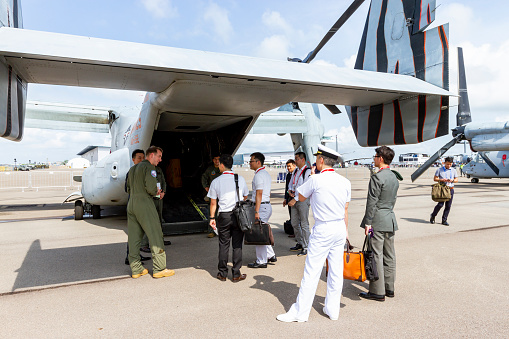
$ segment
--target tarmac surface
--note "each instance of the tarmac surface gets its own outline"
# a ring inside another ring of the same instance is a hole
[[[228,336],[274,338],[278,337],[347,338],[377,337],[420,338],[509,337],[509,250],[507,244],[509,233],[509,179],[482,180],[477,185],[460,177],[449,219],[450,227],[429,223],[429,216],[435,203],[430,199],[432,176],[430,171],[414,183],[410,181],[411,169],[399,169],[405,179],[401,184],[395,210],[400,229],[396,234],[397,270],[395,297],[382,302],[359,299],[358,292],[366,291],[369,284],[345,280],[339,321],[332,321],[322,313],[326,290],[325,269],[322,274],[308,323],[281,323],[274,318],[289,309],[296,298],[302,277],[305,259],[287,250],[296,243],[284,233],[282,226],[289,212],[281,206],[285,183],[273,184],[272,204],[274,212],[271,221],[276,243],[277,263],[265,269],[248,269],[247,264],[255,260],[254,246],[244,246],[242,272],[247,274],[247,280],[237,283],[216,280],[218,246],[217,237],[209,240],[204,233],[171,237],[172,245],[166,247],[168,267],[177,271],[174,277],[154,279],[149,275],[136,279],[130,278],[129,266],[124,265],[127,236],[127,220],[122,208],[105,208],[102,219],[95,220],[90,217],[78,222],[73,219],[73,204],[60,204],[70,191],[0,191],[0,273],[0,300],[0,338],[35,337],[39,338],[98,337],[212,338]],[[352,199],[349,210],[349,236],[352,244],[361,248],[364,234],[359,226],[364,212],[369,173],[364,167],[338,170],[352,182]],[[251,187],[252,171],[239,169]],[[149,260],[145,265],[152,273],[152,264]],[[271,170],[274,180],[279,170]]]

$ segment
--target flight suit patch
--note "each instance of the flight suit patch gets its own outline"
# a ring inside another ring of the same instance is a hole
[[[153,171],[152,169],[151,174],[155,179],[157,176],[157,172],[154,170]]]

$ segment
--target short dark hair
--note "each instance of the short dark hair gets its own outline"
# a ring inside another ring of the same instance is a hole
[[[384,163],[388,165],[390,165],[395,155],[394,151],[389,147],[385,146],[382,146],[375,149],[376,155],[382,157]]]
[[[296,165],[295,161],[293,159],[289,159],[286,163],[286,165],[290,164],[291,162],[291,164]]]
[[[224,165],[226,169],[231,169],[233,165],[233,157],[229,154],[223,154],[220,156],[219,163]]]
[[[256,153],[252,153],[250,156],[259,161],[260,161],[261,165],[265,164],[264,163],[265,157],[262,153],[258,152],[254,152]]]
[[[453,157],[449,157],[451,156],[447,157],[446,157],[444,161],[446,162],[453,163],[454,161]]]
[[[145,155],[145,152],[143,150],[139,149],[135,149],[132,153],[132,159],[134,159],[135,158],[137,154],[141,153],[141,154]]]
[[[155,146],[151,146],[147,149],[146,154],[147,158],[149,155],[149,154],[153,153],[157,153],[157,151],[161,151],[159,152],[163,153],[163,149],[159,147]]]
[[[305,153],[303,152],[298,152],[294,154],[296,155],[294,156],[298,156],[302,158],[307,161],[307,158]]]

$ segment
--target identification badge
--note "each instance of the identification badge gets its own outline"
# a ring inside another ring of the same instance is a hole
[[[155,179],[157,176],[157,172],[154,170],[153,171],[152,169],[151,174]]]
[[[215,175],[216,174],[215,170],[211,172],[211,175]]]

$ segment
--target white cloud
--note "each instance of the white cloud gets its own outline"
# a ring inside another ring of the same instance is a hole
[[[285,60],[290,54],[290,42],[286,36],[282,35],[274,35],[264,39],[260,44],[257,51],[259,57],[270,58],[274,59]]]
[[[141,2],[147,11],[155,17],[159,19],[173,17],[177,15],[177,11],[176,7],[172,6],[171,0],[141,0]]]
[[[292,33],[292,29],[291,25],[287,23],[287,21],[283,18],[279,12],[273,11],[266,11],[262,16],[262,21],[264,25],[273,30],[280,31],[284,32],[286,34],[290,34]]]
[[[228,43],[233,33],[233,28],[228,16],[228,11],[215,3],[211,3],[205,12],[203,17],[205,21],[211,23],[216,37],[224,43]]]

